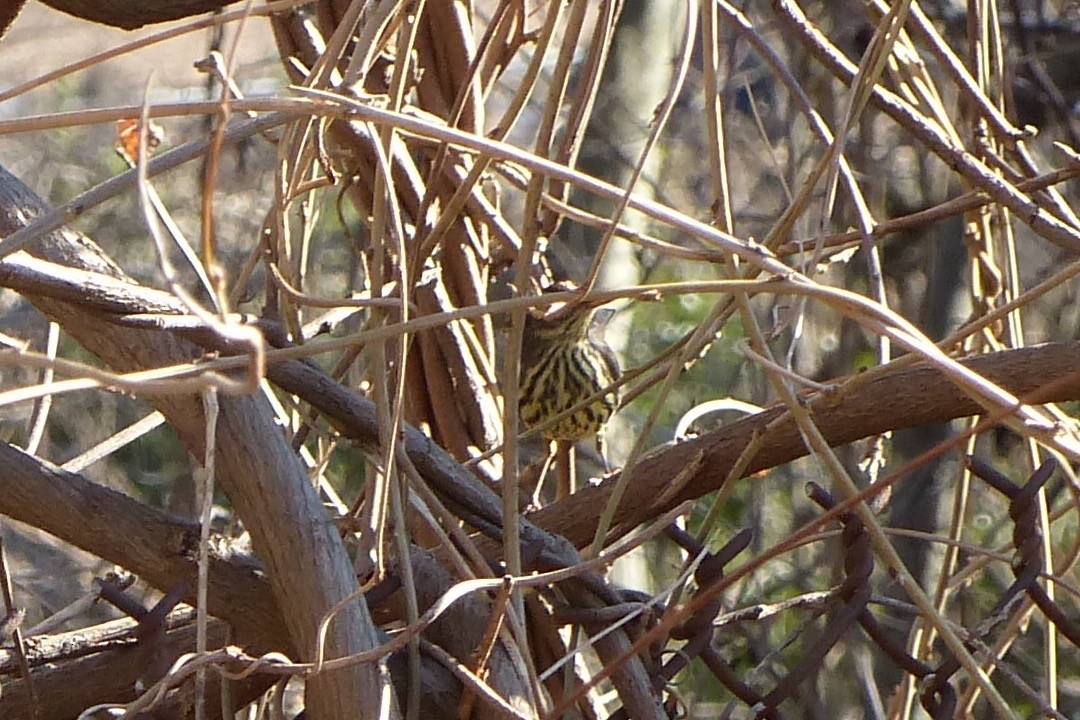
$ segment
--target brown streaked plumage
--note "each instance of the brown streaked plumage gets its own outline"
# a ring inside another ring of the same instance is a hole
[[[542,317],[527,316],[523,340],[520,382],[519,417],[528,429],[538,428],[542,436],[555,442],[556,451],[548,460],[555,459],[559,470],[556,499],[574,492],[572,446],[575,441],[597,435],[597,447],[601,447],[599,433],[615,411],[619,401],[618,389],[610,388],[619,377],[618,359],[604,340],[604,331],[613,311],[609,309],[598,310],[586,305],[565,308]],[[550,423],[553,419],[579,405],[577,409]],[[582,405],[585,400],[594,396],[594,400]]]
[[[546,317],[527,316],[522,349],[519,412],[521,420],[527,428],[535,428],[612,385],[618,379],[619,367],[615,355],[603,338],[605,327],[613,312],[609,309],[595,310],[589,307],[566,308]],[[547,439],[576,441],[597,433],[610,418],[618,404],[618,391],[613,389],[540,431]]]

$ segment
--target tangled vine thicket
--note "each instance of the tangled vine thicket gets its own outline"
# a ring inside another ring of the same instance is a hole
[[[1076,401],[1080,401],[1078,155],[1073,11],[1063,2],[764,2],[608,0],[273,0],[267,3],[50,1],[45,4],[89,23],[128,29],[171,20],[175,24],[55,71],[35,64],[0,97],[0,311],[6,316],[0,396],[0,508],[4,529],[0,716],[50,720],[126,710],[126,717],[279,717],[301,678],[307,719],[369,718],[970,717],[1075,717],[1080,710],[1080,609]],[[585,364],[550,364],[544,388],[582,394],[564,414],[591,432],[606,423],[611,457],[577,453],[581,482],[549,491],[544,442],[577,440],[537,425],[535,356],[538,324],[571,317],[579,348],[593,349],[584,319],[605,303],[620,309],[612,339],[623,368],[596,350],[589,384],[557,383]],[[63,96],[71,78],[181,35],[220,32],[213,51],[180,51],[207,76],[208,100],[156,101],[154,79],[106,76],[138,103],[109,106]],[[20,30],[41,8],[0,0],[0,64],[12,68]],[[90,127],[118,124],[121,162],[100,160]],[[237,47],[274,42],[276,71],[242,66]],[[172,122],[184,136],[158,146],[155,123]],[[25,109],[43,88],[57,100],[37,114]],[[244,90],[264,75],[277,78],[273,92]],[[610,571],[645,556],[648,572]],[[62,160],[52,142],[87,145]],[[703,419],[732,411],[740,417],[710,426]],[[93,566],[96,578],[59,569]]]

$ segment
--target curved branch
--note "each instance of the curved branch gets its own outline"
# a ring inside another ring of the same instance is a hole
[[[733,465],[752,440],[760,441],[760,449],[744,472],[749,475],[793,461],[808,454],[796,422],[789,416],[781,421],[786,409],[776,406],[682,443],[663,448],[641,461],[615,517],[615,524],[635,526],[688,499],[695,499],[721,487]],[[878,369],[878,377],[860,384],[840,397],[818,394],[806,398],[808,410],[831,447],[896,430],[983,414],[983,408],[957,388],[953,382],[935,368],[925,364],[911,365],[897,361],[891,373],[888,365]],[[1038,402],[1060,402],[1080,399],[1080,342],[1047,344],[964,359],[963,364],[1017,397],[1038,396]],[[619,477],[617,472],[602,481],[529,516],[537,524],[564,536],[580,548],[592,540],[598,509],[604,507]],[[676,477],[684,483],[680,489],[670,487]],[[686,468],[697,466],[687,477]]]
[[[320,621],[340,601],[355,594],[359,587],[340,536],[326,518],[321,500],[292,449],[273,421],[274,414],[265,396],[220,397],[220,419],[217,426],[216,455],[217,476],[252,538],[253,545],[264,562],[293,644],[305,660],[314,660]],[[78,305],[39,295],[27,295],[37,308],[56,321],[78,342],[118,371],[132,371],[190,362],[202,354],[198,347],[172,333],[123,327]],[[361,666],[314,677],[307,684],[308,709],[312,718],[341,717],[374,717],[379,711],[371,699],[380,697],[382,685],[376,667]],[[47,260],[111,276],[116,283],[136,288],[90,239],[73,231],[59,230],[44,238],[31,252]],[[327,633],[326,648],[329,657],[338,657],[373,648],[378,644],[378,635],[362,597],[338,614]],[[196,458],[203,458],[205,423],[201,398],[197,395],[160,395],[148,396]],[[0,235],[7,236],[50,210],[45,203],[11,174],[0,168]]]
[[[177,20],[222,9],[239,0],[42,0],[43,3],[61,12],[92,22],[128,30],[134,30],[145,25]]]

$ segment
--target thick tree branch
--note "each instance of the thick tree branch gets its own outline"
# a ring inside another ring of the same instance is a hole
[[[4,35],[15,19],[25,2],[25,0],[0,0],[0,40]]]
[[[129,30],[136,29],[145,25],[177,20],[222,9],[239,0],[42,0],[43,3],[59,11],[91,22]]]
[[[29,658],[33,669],[32,677],[37,703],[33,703],[25,679],[5,677],[3,685],[3,717],[36,719],[75,718],[88,707],[105,703],[129,702],[135,698],[139,680],[148,685],[160,678],[181,654],[194,652],[196,645],[196,628],[190,621],[193,611],[188,608],[176,614],[186,617],[186,623],[171,623],[164,633],[150,642],[136,641],[137,629],[132,619],[114,620],[99,626],[65,634],[40,643],[30,638]],[[234,702],[252,702],[280,678],[263,675],[236,683],[229,689]],[[193,687],[189,686],[165,700],[155,710],[155,717],[163,720],[185,718],[184,707],[191,708]],[[206,705],[209,720],[221,718],[220,686],[217,674],[211,674]],[[225,644],[229,630],[223,622],[213,621],[209,625],[211,648]],[[70,657],[71,646],[84,646],[97,651],[76,657]],[[7,654],[0,651],[1,660]]]
[[[0,443],[3,491],[0,495],[0,514],[35,527],[135,573],[152,586],[165,591],[184,581],[192,582],[196,576],[199,524],[152,508],[117,491],[95,483],[78,474],[63,470],[6,443]],[[263,570],[253,559],[219,544],[212,548],[209,612],[229,623],[234,633],[232,641],[255,655],[270,651],[289,651],[291,646],[281,612],[274,601]]]
[[[761,446],[745,471],[747,475],[782,465],[808,454],[798,427],[790,416],[777,422],[787,410],[778,405],[682,443],[655,452],[641,461],[615,518],[615,524],[637,525],[688,499],[696,499],[720,487],[743,450],[756,438]],[[834,447],[895,430],[977,415],[984,410],[936,368],[921,364],[908,367],[893,363],[898,368],[891,373],[886,365],[875,380],[856,384],[851,390],[832,396],[817,394],[806,397],[806,405],[828,443]],[[977,356],[962,363],[1019,398],[1034,396],[1037,403],[1080,400],[1080,342],[1055,343]],[[588,486],[572,496],[540,510],[529,517],[539,525],[564,536],[579,547],[592,541],[599,509],[604,507],[618,478],[617,472],[596,486]],[[697,462],[698,467],[681,488],[673,488],[671,483]]]

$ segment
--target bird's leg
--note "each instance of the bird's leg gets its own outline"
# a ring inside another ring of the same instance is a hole
[[[601,459],[604,469],[605,475],[610,473],[612,468],[606,454],[607,446],[606,439],[603,432],[604,428],[597,432],[595,439],[595,444],[596,450]]]
[[[543,490],[545,481],[558,453],[557,450],[556,441],[552,440],[549,444],[547,453],[537,479],[533,492],[531,507],[536,508],[540,508],[544,506],[543,499]]]
[[[558,470],[556,491],[555,498],[559,500],[572,494],[576,489],[576,476],[574,442],[570,440],[556,440],[556,465]]]

